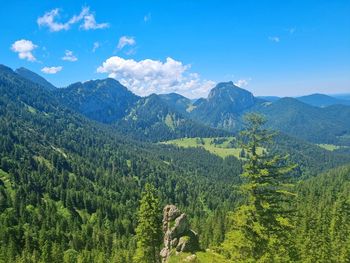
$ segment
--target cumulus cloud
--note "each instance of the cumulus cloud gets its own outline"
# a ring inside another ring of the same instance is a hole
[[[55,74],[61,71],[63,68],[62,66],[58,66],[56,67],[45,67],[41,69],[42,72],[46,74]]]
[[[269,40],[276,43],[280,42],[280,38],[276,36],[271,36],[270,35]]]
[[[176,92],[191,98],[196,98],[207,95],[209,91],[215,84],[213,81],[207,80],[202,80],[198,74],[189,72],[190,65],[185,65],[181,62],[168,57],[165,62],[148,59],[137,61],[130,59],[124,59],[117,56],[113,56],[106,60],[96,71],[100,73],[107,73],[109,77],[116,79],[136,93],[143,96],[153,93],[163,93]]]
[[[146,23],[151,20],[151,13],[148,13],[148,14],[144,16],[144,22]]]
[[[62,58],[62,60],[74,62],[78,60],[78,59],[73,53],[73,51],[67,50],[66,49],[65,54]]]
[[[79,28],[85,30],[96,29],[100,29],[109,27],[109,23],[101,23],[99,24],[96,22],[94,13],[91,13],[89,7],[83,7],[79,15],[75,15],[68,20],[68,21],[64,23],[61,22],[57,22],[57,18],[59,18],[59,14],[60,10],[57,8],[47,12],[41,17],[37,18],[37,22],[40,27],[48,27],[51,32],[55,32],[63,30],[67,30],[70,29],[71,25],[82,22]]]
[[[136,42],[134,38],[134,37],[123,36],[121,37],[120,37],[117,47],[118,49],[122,49],[126,46],[132,46],[136,44]]]
[[[92,52],[94,52],[100,47],[100,43],[98,42],[94,42]]]
[[[36,59],[32,53],[33,50],[38,47],[37,45],[33,44],[33,42],[29,40],[21,39],[23,40],[19,40],[13,43],[11,47],[11,50],[17,53],[20,59],[25,59],[29,61],[36,61]]]
[[[239,87],[243,87],[248,85],[248,80],[244,79],[240,79],[233,84]]]

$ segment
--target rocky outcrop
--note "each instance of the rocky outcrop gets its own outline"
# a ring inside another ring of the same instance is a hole
[[[164,247],[160,254],[165,263],[171,252],[196,252],[199,248],[198,235],[194,231],[190,229],[190,225],[186,214],[181,212],[175,205],[166,205],[163,211],[163,221],[164,243]]]

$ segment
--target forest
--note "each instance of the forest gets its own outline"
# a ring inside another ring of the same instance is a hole
[[[8,68],[1,66],[0,73],[0,262],[81,262],[156,263],[161,261],[159,253],[162,247],[161,219],[163,207],[168,204],[174,204],[187,214],[192,228],[198,234],[200,249],[197,253],[208,259],[202,262],[350,262],[350,157],[346,151],[328,151],[301,137],[297,138],[283,132],[275,133],[269,125],[269,119],[258,113],[251,113],[242,118],[242,130],[229,132],[200,124],[178,113],[172,113],[172,108],[160,103],[155,109],[165,115],[157,118],[147,119],[145,106],[152,108],[157,99],[150,105],[143,101],[139,102],[132,114],[118,123],[111,124],[91,118],[62,102],[62,95],[20,76]],[[175,138],[188,137],[212,137],[219,143],[225,136],[235,136],[239,144],[244,150],[245,156],[218,156],[200,147],[185,148],[159,142]],[[173,126],[173,133],[166,132],[169,126],[159,122],[165,120],[170,111],[177,126]],[[130,123],[133,115],[143,119]],[[169,262],[177,262],[170,255]],[[152,127],[145,131],[142,127]]]

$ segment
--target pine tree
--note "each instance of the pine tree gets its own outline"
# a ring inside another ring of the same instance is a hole
[[[253,113],[246,116],[247,125],[245,130],[241,132],[242,146],[247,154],[247,161],[244,165],[242,175],[243,183],[241,187],[242,192],[246,195],[246,203],[238,208],[232,215],[232,229],[227,233],[225,241],[223,244],[224,251],[236,262],[287,262],[295,255],[291,255],[293,251],[289,236],[289,232],[292,226],[289,216],[290,211],[288,207],[288,203],[293,195],[290,191],[291,186],[288,182],[288,175],[295,166],[287,164],[288,160],[287,156],[272,155],[265,149],[272,140],[274,134],[268,130],[264,128],[265,120],[261,115]]]
[[[137,247],[135,257],[135,261],[141,263],[156,263],[160,261],[159,253],[162,236],[161,223],[161,210],[159,200],[158,200],[155,188],[149,184],[146,184],[144,193],[143,192],[139,210],[138,213],[138,225],[136,229]]]

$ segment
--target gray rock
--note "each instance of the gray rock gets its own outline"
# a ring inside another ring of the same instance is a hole
[[[162,258],[162,262],[166,262],[172,251],[176,251],[176,253],[187,252],[194,252],[199,250],[198,236],[195,232],[190,229],[190,225],[186,214],[181,212],[176,206],[172,205],[167,205],[163,210],[163,217],[164,247],[160,253]]]
[[[160,255],[162,258],[167,258],[169,254],[170,251],[169,250],[167,247],[165,247],[161,250]]]

